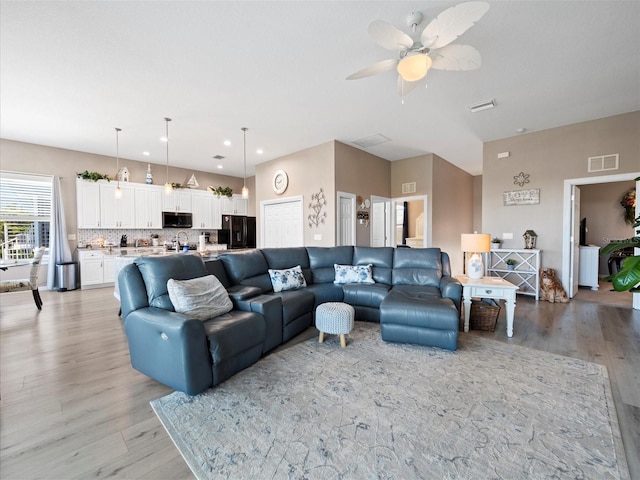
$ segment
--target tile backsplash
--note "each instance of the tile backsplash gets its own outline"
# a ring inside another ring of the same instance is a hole
[[[210,243],[214,244],[217,243],[217,230],[210,230],[188,229],[183,230],[177,229],[78,229],[77,236],[77,242],[78,246],[83,246],[93,243],[98,243],[98,239],[102,236],[105,242],[119,245],[122,235],[127,235],[127,243],[132,247],[137,239],[148,240],[151,244],[151,234],[158,234],[158,244],[163,246],[165,242],[174,242],[177,232],[186,232],[189,243],[198,243],[200,233],[210,233]],[[180,241],[184,243],[184,235],[181,235]]]

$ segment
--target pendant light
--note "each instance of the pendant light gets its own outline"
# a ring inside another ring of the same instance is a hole
[[[114,195],[116,199],[120,199],[122,196],[122,191],[119,184],[120,173],[119,162],[119,133],[121,129],[116,127],[115,129],[116,133],[116,151],[117,171],[116,175],[117,179],[117,186]]]
[[[171,119],[165,116],[166,132],[166,137],[165,135],[166,143],[166,182],[164,186],[164,190],[166,195],[170,195],[172,193],[173,189],[172,185],[169,182],[169,135],[168,130],[169,132],[168,126]]]
[[[244,137],[243,139],[244,143],[244,172],[242,192],[242,198],[247,199],[249,196],[249,190],[246,185],[246,133],[248,129],[249,128],[243,127],[242,128],[242,129]]]

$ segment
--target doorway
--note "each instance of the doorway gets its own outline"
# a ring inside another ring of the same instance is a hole
[[[402,197],[393,199],[391,203],[392,227],[392,246],[404,245],[416,248],[427,248],[430,244],[428,226],[428,196],[414,196],[412,197]]]
[[[378,247],[393,246],[392,237],[392,229],[391,200],[390,198],[375,196],[372,195],[371,197],[370,244],[373,247]]]
[[[356,245],[356,195],[354,194],[342,192],[337,192],[337,212],[336,235],[336,245],[339,246]]]
[[[638,172],[633,173],[569,179],[564,179],[563,214],[563,237],[562,260],[562,283],[565,290],[571,294],[575,292],[573,286],[574,279],[578,276],[576,261],[578,255],[575,250],[578,243],[572,233],[575,229],[574,225],[580,220],[579,213],[572,200],[575,199],[576,188],[580,185],[584,185],[608,183],[633,180],[640,175]],[[640,294],[634,292],[633,297],[633,307],[640,310]],[[636,189],[640,189],[640,182],[636,182]],[[639,206],[636,206],[636,215],[638,215]],[[640,254],[637,250],[635,254]]]

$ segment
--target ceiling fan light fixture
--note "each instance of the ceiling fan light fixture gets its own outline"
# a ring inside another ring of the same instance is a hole
[[[425,77],[432,64],[431,58],[427,55],[423,53],[409,53],[398,63],[397,70],[404,81],[412,82],[417,81]]]

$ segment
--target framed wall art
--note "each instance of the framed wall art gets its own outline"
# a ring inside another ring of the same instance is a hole
[[[540,189],[530,189],[528,190],[521,190],[507,191],[503,193],[503,205],[506,206],[527,205],[540,204]]]

